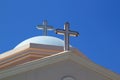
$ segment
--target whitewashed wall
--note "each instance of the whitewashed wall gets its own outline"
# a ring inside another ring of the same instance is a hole
[[[43,67],[36,69],[23,73],[17,74],[13,76],[8,77],[3,79],[0,79],[1,80],[61,80],[62,77],[65,76],[69,75],[72,76],[77,80],[111,80],[109,79],[105,76],[104,76],[101,74],[94,71],[88,69],[83,66],[78,65],[78,64],[71,61],[63,61],[65,62],[54,63],[56,64],[45,66],[47,67]]]

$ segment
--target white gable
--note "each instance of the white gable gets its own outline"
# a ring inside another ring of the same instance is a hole
[[[77,80],[120,80],[120,77],[116,74],[97,65],[98,64],[92,63],[92,62],[77,55],[72,52],[60,52],[62,53],[55,54],[41,59],[30,62],[23,64],[20,65],[10,69],[2,71],[0,71],[0,80],[60,80],[65,76],[71,76],[75,78]]]
[[[54,64],[39,68],[34,69],[29,71],[27,71],[23,73],[18,74],[11,77],[8,77],[1,80],[61,80],[63,77],[68,76],[75,78],[77,80],[110,80],[109,77],[105,77],[102,75],[83,66],[81,66],[78,64],[70,60],[64,60],[66,61],[61,61],[58,63],[54,63]]]

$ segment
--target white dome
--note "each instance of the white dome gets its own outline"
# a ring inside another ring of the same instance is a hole
[[[15,49],[20,47],[26,44],[32,43],[39,44],[51,45],[60,46],[64,46],[64,41],[58,38],[50,36],[36,36],[25,40],[17,45],[15,48]]]

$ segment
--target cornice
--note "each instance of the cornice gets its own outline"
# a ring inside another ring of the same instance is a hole
[[[6,77],[11,76],[16,74],[25,72],[31,70],[35,69],[49,65],[63,61],[68,60],[70,60],[78,64],[84,68],[88,68],[90,70],[94,71],[95,73],[103,76],[107,78],[105,79],[112,80],[120,80],[120,79],[119,75],[116,74],[96,64],[86,59],[85,59],[82,57],[75,54],[73,53],[75,52],[63,52],[55,54],[39,59],[29,62],[25,63],[20,65],[6,70],[0,71],[0,79]]]

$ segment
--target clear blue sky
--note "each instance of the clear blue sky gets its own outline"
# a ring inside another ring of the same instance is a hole
[[[71,45],[72,45],[77,48],[93,61],[98,64],[115,72],[120,74],[120,1],[118,0],[0,0],[0,49],[0,53],[2,53],[12,49],[19,43],[24,40],[28,38],[42,34],[42,32],[36,29],[35,25],[42,24],[43,19],[47,19],[50,25],[52,25],[56,28],[63,28],[63,24],[68,20],[71,24],[71,30],[73,30],[78,31],[81,35],[77,38],[71,38]],[[59,36],[55,34],[53,33],[55,32],[49,32],[49,35],[58,37],[62,39],[63,39],[63,36]]]

